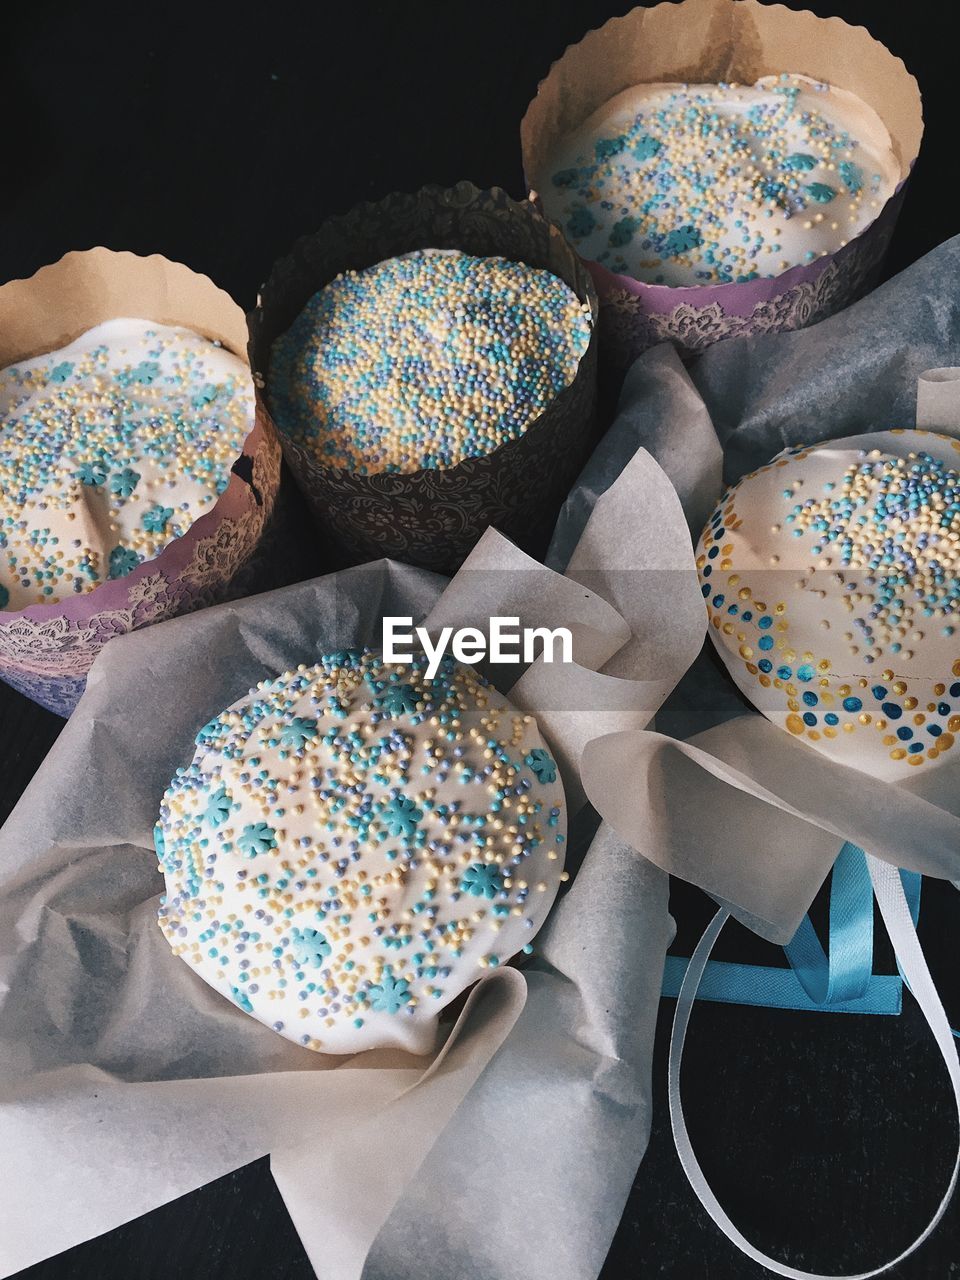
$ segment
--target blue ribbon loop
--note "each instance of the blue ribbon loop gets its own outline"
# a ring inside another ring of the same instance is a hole
[[[700,998],[721,1002],[794,1010],[897,1015],[902,1009],[903,972],[893,975],[873,974],[873,890],[864,850],[849,842],[845,842],[834,865],[830,888],[828,949],[825,953],[808,914],[784,950],[790,967],[765,967],[709,961],[699,991]],[[684,957],[667,956],[661,994],[676,998],[689,962]],[[918,873],[900,870],[901,879],[914,925],[918,922],[922,878]]]

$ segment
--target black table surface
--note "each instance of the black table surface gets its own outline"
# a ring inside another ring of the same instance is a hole
[[[7,124],[5,179],[0,207],[0,279],[24,277],[68,250],[96,245],[163,253],[209,275],[248,308],[272,262],[300,235],[359,200],[464,178],[523,194],[517,127],[537,83],[567,45],[632,4],[595,0],[496,3],[360,2],[345,6],[284,0],[270,5],[7,6],[0,50],[0,96]],[[684,1070],[688,1121],[704,1166],[731,1216],[757,1245],[794,1266],[827,1272],[860,1271],[898,1253],[931,1216],[949,1176],[957,1132],[943,1067],[910,997],[900,1018],[791,1013],[703,1003],[696,1010]],[[313,1273],[262,1160],[125,1226],[20,1273],[31,1280],[106,1277],[298,1280]],[[887,263],[891,274],[960,229],[951,189],[957,150],[953,63],[946,4],[931,0],[901,6],[870,0],[816,0],[805,7],[867,26],[917,75],[925,98],[926,137]],[[665,1105],[665,1045],[674,1002],[663,1001],[654,1069],[655,1128],[604,1269],[603,1279],[746,1280],[768,1274],[736,1253],[697,1207],[674,1154]],[[6,817],[62,727],[62,722],[0,684],[0,821]],[[960,897],[946,884],[925,886],[920,936],[955,1026],[960,1024],[960,996],[955,947]],[[890,1274],[903,1280],[960,1278],[960,1205],[954,1205],[933,1240]],[[671,903],[679,925],[675,952],[688,954],[712,908],[695,890],[676,884]],[[756,963],[783,964],[783,955],[732,927],[717,955]],[[893,956],[881,940],[876,964],[890,973]]]

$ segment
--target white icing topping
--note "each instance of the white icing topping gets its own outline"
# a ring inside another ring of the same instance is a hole
[[[250,372],[237,356],[187,329],[121,317],[99,325],[58,351],[21,362],[0,372],[0,606],[14,609],[57,600],[126,573],[157,554],[215,504],[254,421],[254,396]]]
[[[533,179],[549,216],[559,223],[583,257],[643,281],[677,286],[725,283],[771,276],[835,251],[872,223],[902,177],[886,127],[874,110],[850,92],[799,76],[763,78],[755,86],[644,84],[623,91],[598,110],[571,135],[560,141]]]
[[[949,756],[960,728],[960,441],[921,431],[891,431],[850,438],[805,450],[788,450],[727,492],[698,544],[698,568],[710,615],[710,633],[734,680],[762,713],[823,753],[883,779],[898,780]]]
[[[424,675],[425,659],[408,666],[385,666],[377,654],[348,650],[260,685],[201,731],[194,761],[179,772],[164,797],[156,844],[167,886],[159,921],[171,945],[208,983],[267,1025],[312,1049],[340,1054],[389,1045],[422,1054],[433,1048],[440,1010],[484,973],[528,945],[549,911],[562,876],[566,819],[561,784],[532,717],[516,710],[472,671],[446,658],[432,682]]]

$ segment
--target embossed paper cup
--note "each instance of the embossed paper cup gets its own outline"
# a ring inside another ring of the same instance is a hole
[[[554,272],[591,308],[595,328],[573,382],[561,391],[523,435],[485,456],[469,459],[446,469],[364,475],[323,465],[310,450],[279,430],[283,451],[322,531],[340,547],[344,562],[355,563],[386,556],[442,572],[453,572],[489,526],[496,527],[534,555],[544,550],[562,501],[595,443],[597,300],[588,271],[558,229],[543,218],[530,202],[515,202],[499,189],[481,190],[465,181],[448,190],[430,185],[415,194],[396,194],[328,220],[315,234],[298,241],[290,255],[275,264],[250,323],[250,363],[255,372],[259,410],[266,417],[272,343],[288,329],[310,298],[343,271],[361,269],[420,248],[457,249],[479,256],[498,256]]]
[[[876,281],[924,130],[919,87],[902,62],[860,27],[752,0],[684,0],[636,10],[610,21],[568,48],[541,83],[521,125],[522,164],[531,192],[545,189],[550,151],[601,106],[623,90],[641,83],[753,83],[761,77],[785,72],[805,75],[852,92],[876,111],[888,129],[900,170],[900,183],[874,222],[837,252],[771,278],[714,286],[673,286],[649,284],[589,262],[600,299],[603,360],[622,373],[643,350],[667,340],[691,355],[724,337],[800,328],[827,317],[864,294]]]
[[[83,691],[88,671],[101,648],[111,637],[217,601],[229,594],[231,580],[250,561],[274,505],[280,474],[280,450],[272,424],[259,413],[230,475],[229,484],[212,509],[199,518],[185,534],[123,578],[105,582],[90,591],[53,603],[0,612],[0,675],[7,683],[56,713],[69,716]],[[71,253],[27,279],[0,286],[0,368],[60,348],[103,321],[124,316],[189,327],[246,360],[246,329],[242,310],[206,277],[157,255],[146,257],[99,248]]]

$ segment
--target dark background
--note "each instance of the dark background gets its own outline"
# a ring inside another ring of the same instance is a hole
[[[249,308],[274,259],[330,214],[368,197],[464,178],[523,194],[517,127],[538,81],[568,44],[632,4],[586,0],[564,3],[360,2],[344,5],[276,0],[256,5],[4,6],[0,59],[0,96],[6,133],[0,196],[0,279],[26,276],[67,251],[97,245],[164,254],[208,274]],[[943,1067],[910,997],[900,1018],[790,1013],[701,1004],[695,1015],[684,1071],[688,1121],[704,1166],[732,1217],[751,1239],[792,1265],[820,1271],[859,1271],[897,1253],[927,1223],[950,1173],[956,1133]],[[307,1280],[313,1276],[263,1160],[126,1226],[20,1274],[33,1280],[136,1277],[140,1280]],[[891,274],[960,229],[953,3],[924,0],[905,5],[837,0],[800,6],[867,26],[920,78],[927,134],[887,263]],[[665,1106],[665,1043],[674,1002],[665,1001],[655,1071],[655,1129],[602,1279],[747,1280],[767,1274],[735,1253],[696,1206],[673,1152]],[[59,731],[60,722],[0,684],[0,820],[4,819]],[[926,882],[920,934],[955,1026],[960,1023],[956,941],[960,898],[949,886]],[[960,1278],[960,1208],[953,1207],[931,1243],[891,1274],[905,1280]],[[688,954],[712,907],[691,889],[676,887],[677,952]],[[731,927],[717,954],[767,964],[783,963],[782,953]],[[889,948],[879,942],[878,967],[891,971]]]

